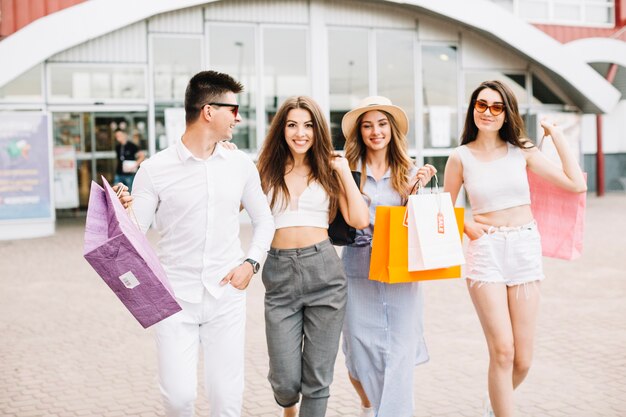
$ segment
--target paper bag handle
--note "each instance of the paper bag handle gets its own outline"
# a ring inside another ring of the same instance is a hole
[[[137,219],[134,211],[132,207],[132,201],[131,201],[126,209],[130,216],[131,220],[140,231],[141,229],[139,223]],[[122,195],[123,191],[124,184],[120,183],[118,183],[118,191],[116,192],[116,196],[118,199]]]

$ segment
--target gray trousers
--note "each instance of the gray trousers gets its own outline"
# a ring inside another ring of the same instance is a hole
[[[289,407],[297,403],[302,395],[299,417],[321,417],[325,415],[344,316],[347,296],[347,285],[341,262],[331,242],[327,240],[309,247],[296,249],[270,249],[263,271],[262,279],[266,289],[265,300],[265,312],[266,334],[269,358],[269,380],[277,403],[283,407]]]

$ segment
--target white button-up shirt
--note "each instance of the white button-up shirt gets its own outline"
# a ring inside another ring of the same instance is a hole
[[[230,270],[241,264],[244,258],[250,258],[260,262],[268,249],[274,234],[274,223],[266,198],[262,191],[258,171],[249,157],[240,151],[226,150],[217,144],[213,154],[205,160],[194,157],[180,140],[175,146],[171,146],[143,162],[135,177],[133,185],[133,209],[142,231],[146,232],[153,222],[160,236],[157,252],[176,297],[189,302],[201,302],[204,288],[217,299],[226,289],[218,284]],[[240,203],[245,208],[252,220],[254,231],[251,245],[245,257],[239,239],[240,225],[239,221]]]

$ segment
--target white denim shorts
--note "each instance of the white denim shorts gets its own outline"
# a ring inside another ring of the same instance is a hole
[[[544,279],[542,263],[542,252],[540,236],[535,221],[525,225],[516,227],[490,227],[488,232],[477,239],[469,242],[467,251],[465,273],[466,278],[481,283],[501,283],[511,286],[519,285]]]

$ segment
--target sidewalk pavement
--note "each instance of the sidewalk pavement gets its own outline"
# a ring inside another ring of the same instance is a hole
[[[151,331],[142,329],[81,256],[84,219],[60,220],[55,236],[31,240],[0,242],[0,416],[33,416],[163,416],[156,376],[156,355]],[[559,417],[626,416],[626,195],[610,195],[600,199],[589,195],[584,256],[573,262],[545,259],[546,280],[542,285],[543,297],[536,340],[534,364],[526,381],[515,394],[518,416]],[[481,402],[486,390],[487,353],[484,339],[464,283],[460,279],[425,283],[425,324],[431,361],[415,369],[415,416],[481,417]],[[267,361],[263,315],[263,287],[258,275],[249,287],[246,355],[246,386],[243,417],[267,417],[280,415],[266,379]],[[359,403],[349,384],[341,353],[338,357],[327,417],[356,416]],[[209,404],[200,391],[196,416],[208,416]],[[242,225],[242,239],[247,244],[250,238],[250,225]]]

